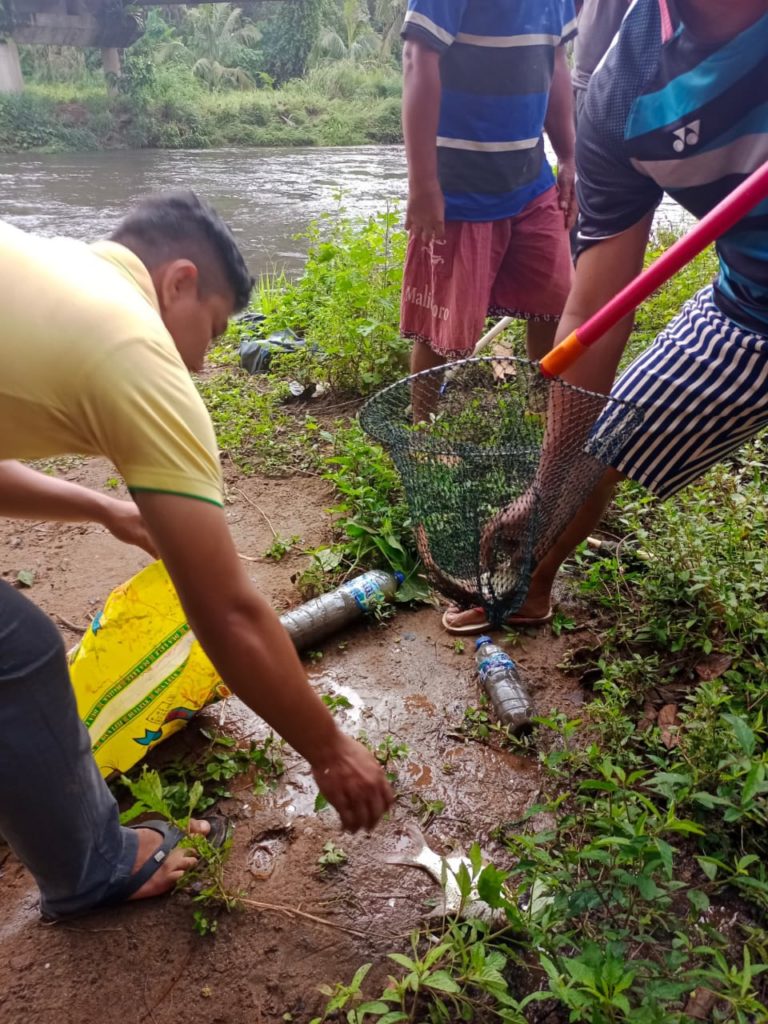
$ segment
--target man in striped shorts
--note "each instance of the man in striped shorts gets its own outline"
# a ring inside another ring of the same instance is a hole
[[[550,350],[572,278],[568,231],[575,221],[573,100],[564,44],[576,33],[574,0],[409,0],[405,21],[403,121],[409,180],[406,227],[411,231],[402,292],[401,332],[413,341],[412,370],[416,373],[471,354],[489,314],[526,319],[529,357],[539,359]],[[542,134],[545,126],[559,161],[557,183],[547,160]],[[415,394],[414,417],[420,420],[429,411]]]
[[[584,322],[641,271],[655,209],[665,192],[698,218],[704,215],[768,158],[768,1],[760,0],[635,0],[624,20],[618,38],[589,85],[577,142],[577,190],[581,214],[577,274],[557,333],[560,340]],[[550,616],[552,583],[563,560],[596,526],[619,479],[632,478],[665,500],[768,425],[768,203],[760,205],[717,243],[720,271],[715,281],[692,298],[644,354],[610,388],[632,327],[628,317],[581,357],[565,377],[569,383],[636,403],[644,412],[644,422],[622,443],[603,478],[574,519],[536,566],[526,602],[514,620],[537,623]],[[447,612],[445,627],[466,632],[483,624],[483,614],[474,610]],[[598,423],[596,433],[606,440],[616,414]],[[508,529],[517,513],[513,505],[506,513]],[[495,527],[505,533],[504,516]]]

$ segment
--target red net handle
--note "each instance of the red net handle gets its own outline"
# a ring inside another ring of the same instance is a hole
[[[540,361],[540,370],[547,377],[559,376],[574,363],[585,350],[596,342],[622,319],[634,310],[658,288],[768,196],[768,162],[766,162],[714,208],[688,233],[680,239],[588,320],[568,336]]]

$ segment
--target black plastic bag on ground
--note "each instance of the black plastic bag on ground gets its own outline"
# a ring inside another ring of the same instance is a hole
[[[249,313],[238,319],[238,325],[244,329],[239,349],[240,364],[249,374],[256,375],[268,373],[273,355],[294,352],[306,346],[306,341],[289,328],[274,332],[266,337],[260,336],[259,329],[265,318],[261,313]]]

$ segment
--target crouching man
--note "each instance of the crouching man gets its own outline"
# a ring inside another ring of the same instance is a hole
[[[309,684],[289,637],[240,564],[223,512],[222,484],[212,424],[188,373],[201,368],[209,342],[224,331],[229,317],[247,304],[253,283],[233,237],[218,215],[190,192],[148,198],[121,223],[109,241],[90,245],[67,239],[41,240],[0,222],[0,461],[0,515],[22,518],[101,521],[119,539],[139,545],[164,560],[194,632],[225,683],[309,762],[319,787],[349,830],[373,828],[393,798],[380,766],[366,749],[343,734]],[[0,580],[0,833],[37,880],[43,915],[53,919],[120,902],[154,896],[170,890],[195,859],[189,850],[177,848],[178,829],[121,828],[117,807],[92,757],[87,731],[78,717],[61,640],[52,622],[17,590]],[[12,460],[50,457],[64,454],[101,455],[115,463],[135,501],[123,503],[70,483],[50,479]],[[206,833],[210,823],[194,820],[191,830]]]

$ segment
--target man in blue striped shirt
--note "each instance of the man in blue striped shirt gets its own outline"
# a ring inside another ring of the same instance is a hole
[[[411,233],[403,287],[401,325],[404,336],[414,339],[412,366],[414,373],[472,353],[488,314],[517,316],[528,321],[529,354],[538,359],[550,349],[571,281],[572,270],[567,231],[575,218],[573,101],[564,45],[575,33],[574,0],[409,0],[405,23],[403,121],[409,180],[406,226]],[[545,155],[542,133],[545,126],[559,161],[558,189]],[[418,419],[426,410],[414,407]]]
[[[633,0],[616,41],[589,84],[577,145],[580,251],[575,280],[558,331],[560,340],[585,321],[641,271],[655,209],[665,192],[698,218],[704,215],[768,158],[768,0]],[[610,392],[637,405],[644,411],[644,422],[622,439],[601,482],[552,548],[539,559],[519,621],[544,621],[551,613],[551,589],[561,562],[598,522],[619,480],[630,477],[663,499],[672,495],[768,425],[768,203],[761,204],[717,243],[720,271],[714,282],[692,298],[650,348],[628,368]],[[608,392],[633,325],[629,317],[586,352],[564,377],[572,384],[596,391]],[[446,628],[484,627],[482,612],[447,612]],[[594,437],[610,447],[621,418],[617,412],[598,421]],[[524,512],[512,505],[489,532],[511,535]],[[544,450],[541,466],[557,467],[557,452]]]

